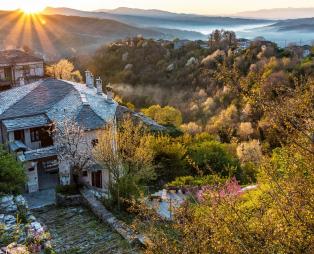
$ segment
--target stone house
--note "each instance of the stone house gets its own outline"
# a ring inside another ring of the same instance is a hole
[[[0,51],[0,91],[16,86],[27,84],[39,79],[44,76],[44,60],[25,52],[21,50],[18,50],[4,50]]]
[[[97,87],[94,87],[94,80],[91,74],[87,70],[86,75],[86,84],[81,84],[68,81],[58,80],[50,78],[8,90],[0,93],[0,143],[6,145],[11,152],[16,154],[18,160],[23,163],[28,178],[27,182],[26,191],[31,192],[35,192],[43,189],[52,188],[59,183],[66,184],[70,182],[70,174],[69,163],[59,160],[54,138],[49,130],[56,124],[60,123],[66,118],[74,119],[76,123],[84,129],[86,138],[91,143],[95,142],[97,130],[101,129],[105,124],[116,119],[120,119],[125,113],[129,113],[153,128],[162,129],[158,124],[140,114],[131,111],[124,107],[119,105],[109,96],[103,93],[101,80],[97,79]],[[91,186],[102,189],[106,189],[106,183],[108,179],[108,175],[107,171],[99,166],[95,165],[85,172],[82,181]]]

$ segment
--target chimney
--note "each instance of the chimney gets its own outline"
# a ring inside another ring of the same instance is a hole
[[[113,99],[113,93],[110,91],[108,91],[107,94],[107,100],[112,101]]]
[[[100,77],[96,79],[96,83],[97,93],[99,95],[103,95],[102,81]]]
[[[20,77],[19,81],[19,85],[22,86],[26,85],[25,84],[25,80],[24,77]]]
[[[93,74],[88,70],[85,71],[86,79],[86,86],[89,88],[93,88],[94,86],[94,81]]]

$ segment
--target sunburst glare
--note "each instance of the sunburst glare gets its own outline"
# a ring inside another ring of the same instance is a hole
[[[29,14],[35,14],[41,12],[45,7],[45,5],[37,0],[27,0],[29,1],[24,1],[20,4],[20,8],[24,13]]]

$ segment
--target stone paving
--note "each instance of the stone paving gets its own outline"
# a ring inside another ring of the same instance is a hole
[[[52,243],[57,253],[64,254],[74,253],[81,254],[94,254],[113,253],[117,254],[132,253],[138,253],[135,249],[128,244],[119,234],[115,232],[107,225],[101,222],[87,209],[83,207],[70,207],[66,208],[62,207],[51,206],[40,209],[34,210],[34,215],[43,223],[47,226],[52,238]]]
[[[44,207],[50,205],[55,204],[56,200],[55,191],[54,187],[53,189],[48,189],[32,193],[26,193],[23,195],[27,202],[30,209],[36,209]]]

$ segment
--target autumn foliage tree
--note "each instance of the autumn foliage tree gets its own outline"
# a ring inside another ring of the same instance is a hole
[[[151,135],[145,127],[140,123],[135,123],[129,116],[116,125],[115,123],[109,123],[97,134],[98,143],[93,152],[95,158],[109,173],[108,191],[109,190],[111,204],[120,206],[121,201],[125,199],[130,199],[139,195],[144,183],[154,178],[155,174],[153,164],[153,152],[150,146],[150,139]]]
[[[73,63],[66,59],[61,59],[58,63],[47,66],[46,71],[47,75],[53,77],[57,79],[70,80],[68,81],[82,82],[82,77],[79,71],[77,70],[73,70],[75,69]]]

